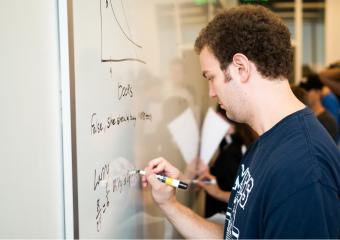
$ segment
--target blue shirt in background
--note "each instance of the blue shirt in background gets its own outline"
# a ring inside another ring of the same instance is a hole
[[[338,100],[335,94],[331,92],[326,95],[327,96],[322,97],[321,102],[322,104],[328,112],[332,114],[336,120],[338,125],[338,134],[336,138],[336,142],[338,143],[340,139],[340,105]]]

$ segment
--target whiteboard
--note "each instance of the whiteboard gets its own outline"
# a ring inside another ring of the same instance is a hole
[[[77,150],[74,159],[76,167],[74,178],[75,190],[77,195],[75,203],[75,237],[86,238],[169,238],[178,237],[152,200],[149,190],[141,190],[139,176],[129,176],[129,170],[145,167],[148,161],[159,156],[165,157],[180,169],[185,169],[186,165],[167,128],[169,122],[189,107],[194,111],[198,122],[207,100],[207,83],[201,79],[197,59],[192,49],[186,52],[179,48],[176,36],[176,20],[173,14],[168,18],[160,1],[124,0],[73,0],[69,18],[71,42],[70,46],[72,81],[75,87],[71,97],[75,104],[75,109],[72,115],[75,126],[73,133],[75,139],[73,148]],[[178,199],[188,206],[190,202],[190,193],[182,191],[178,193]],[[167,9],[174,12],[174,4],[168,0]]]

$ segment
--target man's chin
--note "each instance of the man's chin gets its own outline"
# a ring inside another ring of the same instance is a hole
[[[238,123],[242,122],[236,118],[235,115],[231,114],[231,113],[226,111],[226,117],[233,122]]]

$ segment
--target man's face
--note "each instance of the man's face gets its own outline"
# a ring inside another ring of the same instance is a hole
[[[238,89],[237,82],[233,77],[233,75],[230,70],[230,67],[224,71],[221,70],[219,61],[217,59],[210,51],[206,46],[202,50],[199,56],[201,68],[204,77],[208,80],[209,86],[209,96],[213,98],[217,97],[218,101],[222,108],[226,110],[226,115],[231,119],[235,121],[241,120],[236,115],[240,113],[235,111],[239,109],[241,103]]]

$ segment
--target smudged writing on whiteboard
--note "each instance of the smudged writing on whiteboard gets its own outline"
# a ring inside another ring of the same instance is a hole
[[[123,176],[115,177],[112,182],[113,183],[113,187],[112,188],[113,192],[117,192],[122,193],[123,188],[126,187],[130,187],[131,185],[130,186],[132,176],[128,173]]]
[[[102,224],[105,214],[111,205],[110,203],[115,194],[121,195],[126,189],[131,187],[136,183],[138,178],[135,176],[130,174],[131,170],[135,168],[129,164],[126,159],[120,158],[110,163],[115,165],[110,167],[110,164],[106,164],[99,168],[94,170],[94,183],[93,190],[97,193],[96,202],[96,215],[95,219],[97,232],[101,231]],[[118,165],[120,165],[125,169],[119,169]],[[116,174],[120,175],[112,176]]]
[[[97,213],[96,218],[97,232],[99,232],[101,228],[102,220],[102,216],[105,214],[106,210],[110,205],[109,197],[108,195],[110,191],[109,192],[108,181],[106,184],[105,191],[106,195],[105,196],[105,200],[103,204],[102,205],[101,200],[99,197],[97,200],[97,207],[96,205]]]

